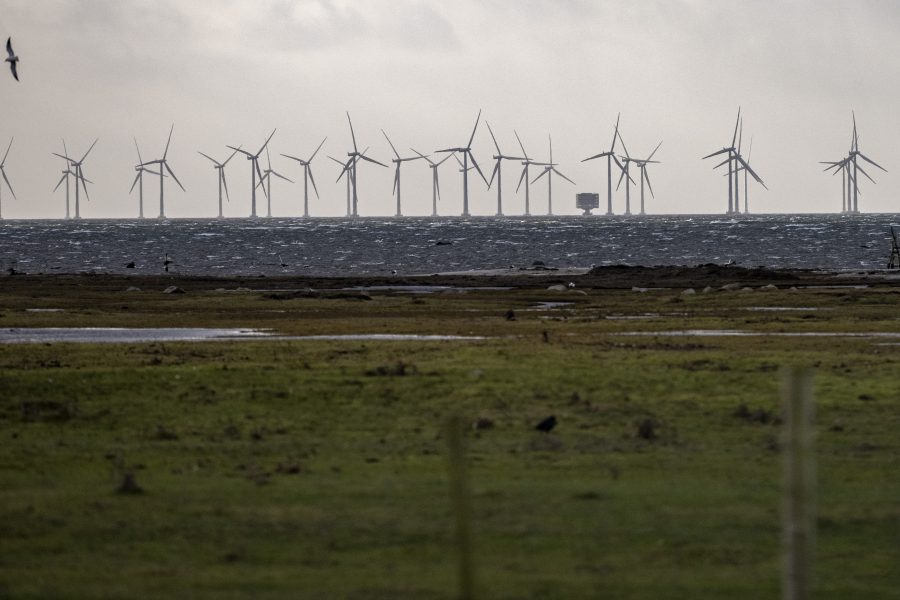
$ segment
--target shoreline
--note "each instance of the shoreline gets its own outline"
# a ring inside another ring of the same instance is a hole
[[[70,273],[18,273],[0,278],[0,285],[8,289],[35,286],[73,285],[104,288],[122,286],[126,288],[136,283],[163,289],[171,285],[186,286],[199,291],[211,291],[223,288],[248,288],[253,290],[375,288],[388,291],[392,288],[417,287],[544,289],[550,286],[574,284],[574,288],[605,289],[655,288],[677,289],[715,287],[732,284],[754,287],[865,286],[900,287],[900,271],[876,270],[849,271],[747,267],[709,263],[695,266],[646,266],[614,265],[589,268],[557,268],[543,266],[420,274],[316,276],[304,275],[267,275],[247,276],[191,275],[174,272],[166,274]]]

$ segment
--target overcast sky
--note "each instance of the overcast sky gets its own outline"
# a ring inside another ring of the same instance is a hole
[[[101,139],[83,167],[94,184],[81,212],[86,217],[129,217],[137,215],[137,190],[128,196],[137,160],[131,136],[137,136],[145,161],[161,156],[170,124],[176,124],[168,161],[187,189],[186,194],[166,180],[167,213],[173,217],[214,216],[217,202],[216,173],[198,151],[225,158],[228,144],[257,149],[272,129],[279,128],[271,144],[273,168],[298,182],[273,182],[273,212],[281,217],[302,212],[302,168],[278,154],[309,155],[325,135],[329,138],[313,165],[321,197],[310,199],[313,215],[341,215],[345,210],[345,187],[335,182],[339,170],[325,155],[342,156],[352,147],[344,111],[352,115],[358,143],[383,163],[393,156],[379,129],[384,128],[402,154],[411,146],[424,152],[464,144],[480,108],[506,153],[516,153],[515,128],[533,158],[547,160],[547,134],[553,134],[555,160],[576,185],[554,181],[554,211],[575,214],[575,192],[605,192],[605,161],[580,161],[609,147],[616,116],[621,111],[621,132],[632,156],[644,156],[664,139],[650,173],[656,197],[646,204],[649,213],[719,213],[727,206],[727,182],[702,156],[729,144],[738,105],[745,114],[744,151],[753,137],[751,162],[771,190],[750,186],[752,212],[833,212],[841,209],[840,179],[822,173],[817,161],[843,158],[850,142],[852,108],[857,112],[861,150],[891,172],[868,169],[879,185],[861,184],[860,209],[868,213],[900,210],[900,147],[893,142],[900,131],[900,3],[893,0],[644,0],[632,3],[578,0],[381,0],[89,0],[7,0],[0,16],[0,34],[11,35],[19,57],[20,82],[0,76],[0,145],[16,138],[5,168],[19,199],[3,191],[3,217],[63,217],[64,191],[51,192],[64,165],[50,153],[60,150],[63,136],[71,153],[81,155],[96,136]],[[361,215],[393,215],[392,170],[366,164],[359,169]],[[431,172],[420,161],[403,165],[404,213],[431,214]],[[229,217],[250,213],[248,161],[239,156],[228,165]],[[458,214],[462,208],[460,173],[447,162],[442,166],[441,214]],[[523,193],[514,194],[520,166],[504,164],[504,209],[515,214],[523,212]],[[497,195],[478,180],[469,180],[472,213],[494,214]],[[472,146],[481,167],[489,177],[494,147],[482,123]],[[532,212],[547,212],[547,191],[544,178],[532,187]],[[156,215],[158,182],[145,181],[146,214]],[[624,186],[615,198],[615,212],[624,211]]]

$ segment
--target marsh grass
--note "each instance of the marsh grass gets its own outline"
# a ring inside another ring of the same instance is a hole
[[[739,408],[780,416],[778,370],[787,364],[816,367],[818,488],[817,598],[890,598],[900,587],[900,526],[898,348],[863,339],[625,337],[620,331],[709,328],[802,331],[900,331],[892,291],[813,291],[680,297],[674,292],[591,291],[565,310],[523,311],[537,301],[557,301],[558,293],[523,290],[428,296],[421,305],[404,296],[374,294],[372,301],[309,299],[268,300],[260,294],[229,294],[190,290],[183,296],[67,289],[0,290],[0,326],[267,326],[285,333],[414,333],[484,335],[488,340],[440,342],[274,341],[100,345],[65,344],[0,346],[0,595],[19,598],[131,597],[154,598],[458,598],[458,554],[447,466],[447,419],[459,415],[465,430],[471,535],[480,598],[775,598],[781,586],[781,420],[747,419]],[[831,309],[775,315],[742,310],[762,303]],[[550,413],[560,422],[548,436],[532,428]],[[128,472],[143,494],[116,493]],[[627,322],[605,319],[609,314],[660,316]],[[64,313],[26,313],[35,305],[66,308]],[[652,422],[653,438],[639,435],[644,421]],[[481,419],[493,427],[471,428]]]

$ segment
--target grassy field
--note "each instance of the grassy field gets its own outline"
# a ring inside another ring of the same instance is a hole
[[[294,340],[190,343],[0,345],[0,598],[455,598],[458,587],[444,424],[456,415],[466,422],[477,599],[532,598],[775,598],[779,593],[781,562],[780,368],[794,364],[816,368],[818,504],[816,566],[816,598],[896,598],[900,579],[900,345],[889,337],[671,336],[662,331],[723,329],[765,333],[900,333],[900,290],[892,288],[779,290],[682,295],[679,290],[554,292],[536,288],[413,296],[400,294],[239,292],[183,282],[184,295],[123,291],[129,283],[86,279],[60,282],[50,279],[0,285],[0,327],[153,326],[260,327],[284,334],[411,333],[485,336],[477,341],[405,342]],[[560,423],[549,435],[534,430],[534,424],[552,413]],[[571,302],[551,309],[537,302]]]

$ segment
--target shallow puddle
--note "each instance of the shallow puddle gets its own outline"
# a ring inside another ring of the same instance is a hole
[[[617,332],[612,335],[639,336],[699,337],[841,337],[864,338],[900,338],[900,332],[760,332],[736,330],[675,330],[671,331],[645,331]]]
[[[464,340],[483,340],[488,338],[481,336],[437,335],[413,334],[346,334],[342,335],[323,335],[295,336],[280,339],[303,340],[321,340],[330,341],[339,340],[362,341],[441,341]]]
[[[86,343],[132,343],[145,342],[222,340],[256,338],[265,338],[273,336],[270,332],[253,329],[172,328],[13,328],[11,329],[0,329],[0,343],[40,343],[63,342]]]

